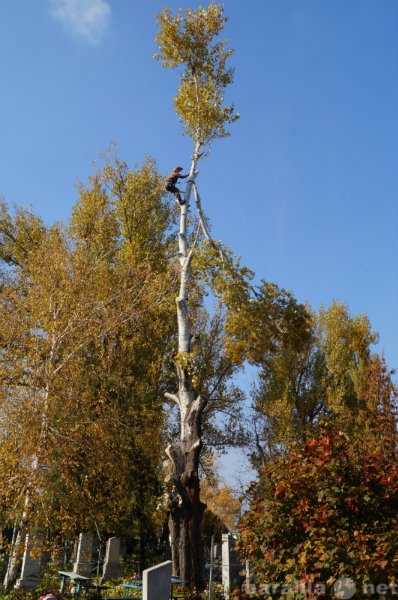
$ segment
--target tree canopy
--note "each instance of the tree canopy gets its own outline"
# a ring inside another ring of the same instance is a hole
[[[208,8],[173,12],[167,7],[158,16],[157,59],[164,67],[178,69],[181,78],[173,103],[184,133],[192,138],[193,148],[184,199],[177,212],[166,199],[163,178],[151,156],[134,168],[105,152],[105,163],[79,189],[69,224],[47,224],[31,211],[0,204],[0,509],[2,522],[16,525],[7,581],[13,582],[27,531],[52,541],[98,527],[103,533],[125,536],[142,547],[164,523],[167,504],[175,573],[203,588],[202,517],[209,502],[206,525],[220,529],[235,527],[239,511],[229,486],[200,486],[201,473],[210,454],[232,443],[247,447],[259,481],[248,491],[250,507],[242,522],[240,548],[253,563],[257,574],[267,579],[313,577],[326,582],[347,574],[377,582],[392,577],[397,565],[394,536],[397,532],[398,489],[396,407],[397,392],[383,361],[370,350],[377,337],[365,315],[354,316],[338,301],[316,313],[276,284],[263,279],[255,286],[253,273],[221,243],[211,237],[197,187],[197,166],[214,140],[229,137],[229,127],[239,116],[225,95],[233,79],[228,42],[219,38],[226,21],[222,5],[211,2]],[[245,395],[234,378],[247,363],[255,368],[258,377],[253,399],[253,418],[245,430],[239,423]],[[217,301],[214,310],[208,310],[207,293]],[[196,213],[188,206],[193,194]]]
[[[97,524],[103,532],[133,534],[136,527],[133,520],[148,524],[156,518],[157,499],[161,496],[162,464],[167,421],[161,394],[170,374],[169,357],[174,337],[171,296],[176,284],[174,271],[169,265],[169,227],[174,215],[163,199],[159,176],[152,161],[148,159],[140,168],[130,170],[118,161],[95,173],[88,186],[81,186],[70,227],[59,224],[47,227],[31,213],[17,209],[13,216],[3,204],[0,224],[3,271],[0,303],[1,339],[0,403],[1,425],[0,461],[3,522],[20,520],[22,530],[45,531],[48,537],[70,536]]]
[[[313,434],[308,433],[305,443],[293,443],[285,455],[265,463],[259,474],[259,481],[249,489],[250,507],[242,523],[239,545],[241,550],[250,560],[260,583],[293,583],[297,580],[319,582],[329,594],[336,579],[349,576],[362,590],[365,583],[372,583],[375,587],[380,583],[387,584],[394,580],[397,562],[396,548],[398,495],[396,404],[397,392],[383,363],[374,359],[367,367],[367,384],[361,396],[368,401],[367,408],[356,412],[348,409],[333,421],[323,420]]]
[[[232,54],[232,50],[228,48],[228,41],[217,38],[228,19],[224,15],[222,5],[211,2],[207,8],[201,6],[195,11],[188,9],[184,11],[180,10],[174,16],[170,7],[166,8],[157,16],[158,24],[158,32],[156,38],[159,50],[155,57],[164,67],[171,68],[183,67],[178,92],[174,99],[175,110],[183,126],[183,132],[194,139],[197,153],[215,139],[229,136],[228,125],[240,117],[234,110],[233,104],[225,104],[225,89],[233,82],[233,69],[227,66],[227,60]]]
[[[272,351],[266,351],[267,337],[262,334],[261,323],[268,323],[268,314],[256,319],[258,333],[254,324],[252,335],[242,336],[244,345],[253,340],[254,350],[248,354],[259,369],[259,377],[253,396],[253,416],[250,440],[253,466],[260,467],[269,459],[283,452],[293,440],[304,442],[309,431],[315,431],[318,423],[325,419],[333,420],[348,410],[355,412],[371,407],[371,399],[363,394],[372,360],[377,360],[371,348],[377,340],[366,315],[354,316],[350,314],[348,307],[336,301],[327,308],[321,307],[317,315],[307,307],[300,306],[291,298],[286,310],[282,311],[285,321],[281,326],[276,314],[271,315],[270,323]]]

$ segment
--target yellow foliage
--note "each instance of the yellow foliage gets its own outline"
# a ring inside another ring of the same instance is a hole
[[[184,128],[184,132],[192,138],[198,147],[202,147],[213,139],[228,136],[227,126],[240,117],[234,113],[233,105],[223,106],[225,88],[233,81],[233,70],[226,67],[227,60],[233,52],[226,48],[226,42],[219,40],[218,36],[222,30],[227,19],[223,14],[223,6],[211,2],[207,9],[201,6],[195,11],[188,9],[184,12],[180,9],[174,17],[170,8],[165,8],[157,17],[159,27],[156,39],[160,51],[153,56],[166,67],[176,68],[180,66],[184,67],[178,92],[174,99],[174,106]]]
[[[109,166],[92,178],[90,187],[81,187],[79,202],[75,208],[71,228],[55,225],[46,229],[39,220],[20,211],[13,218],[3,206],[0,228],[10,234],[1,257],[14,266],[3,278],[0,300],[0,341],[2,352],[0,368],[0,478],[2,482],[0,510],[3,522],[15,518],[15,512],[23,507],[29,489],[29,517],[31,525],[71,533],[93,526],[94,519],[100,527],[130,528],[135,514],[151,520],[156,508],[163,440],[162,388],[164,373],[164,349],[173,333],[175,275],[167,266],[167,245],[168,209],[163,206],[158,177],[151,162],[147,162],[141,171],[131,172]],[[150,255],[144,235],[150,220],[157,250]],[[118,197],[110,193],[111,183],[118,187]],[[143,189],[147,184],[149,191],[146,207]]]
[[[174,357],[174,362],[181,368],[186,371],[189,376],[191,377],[193,385],[196,386],[198,381],[198,371],[197,358],[195,353],[191,352],[178,352]]]
[[[209,485],[203,482],[201,486],[201,500],[206,503],[208,509],[220,519],[224,524],[227,531],[233,532],[237,530],[238,525],[240,518],[241,505],[239,499],[228,485],[224,484]]]

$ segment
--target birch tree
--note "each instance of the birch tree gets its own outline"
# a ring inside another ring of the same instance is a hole
[[[199,459],[202,447],[202,420],[207,398],[196,389],[195,374],[188,298],[192,288],[191,267],[196,243],[200,235],[208,240],[213,248],[218,248],[209,233],[196,182],[198,162],[206,156],[212,141],[229,136],[228,126],[238,118],[233,106],[224,103],[224,92],[233,79],[233,70],[227,67],[227,61],[232,53],[225,42],[218,38],[226,21],[222,7],[212,2],[206,9],[179,11],[173,16],[170,8],[166,8],[157,16],[158,28],[156,39],[159,51],[155,56],[164,67],[179,69],[181,74],[178,92],[174,99],[175,110],[182,124],[183,132],[193,140],[193,152],[184,197],[185,203],[181,206],[178,240],[179,274],[179,292],[176,301],[178,336],[178,351],[174,359],[178,377],[178,392],[166,394],[178,406],[180,425],[179,441],[169,445],[166,452],[169,459],[169,500],[170,516],[169,523],[174,574],[190,581],[198,590],[204,587],[203,571],[204,563],[201,523],[205,506],[200,498]],[[189,243],[188,226],[188,217],[192,192],[196,203],[199,226],[198,234]]]
[[[108,165],[92,177],[89,186],[82,186],[70,228],[58,224],[48,228],[31,213],[18,209],[14,218],[2,204],[0,224],[0,260],[7,265],[1,279],[0,310],[0,487],[4,517],[14,519],[17,532],[4,585],[8,588],[16,579],[26,532],[32,530],[75,535],[79,528],[92,528],[95,521],[111,530],[126,525],[126,514],[133,518],[139,502],[148,507],[156,504],[155,491],[159,468],[164,416],[159,398],[168,340],[174,333],[170,325],[170,298],[176,279],[171,269],[166,272],[167,236],[171,212],[166,202],[162,202],[161,178],[150,161],[146,161],[141,170],[131,171],[123,164]],[[156,257],[148,251],[144,231],[153,235]],[[142,478],[142,461],[147,469],[145,485],[138,489],[137,479]],[[151,216],[152,233],[147,222],[150,210]]]

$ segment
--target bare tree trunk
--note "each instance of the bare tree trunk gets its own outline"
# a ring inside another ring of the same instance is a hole
[[[11,586],[15,584],[18,577],[20,567],[22,560],[27,532],[27,522],[29,499],[29,495],[27,492],[25,499],[25,508],[20,521],[16,523],[15,527],[19,529],[13,533],[16,533],[14,541],[11,548],[7,570],[4,578],[3,585],[5,590],[8,590]]]
[[[20,567],[24,551],[26,536],[28,532],[29,524],[29,516],[33,509],[34,498],[38,484],[38,480],[43,463],[43,458],[47,444],[49,425],[48,409],[49,407],[49,386],[47,386],[41,420],[41,427],[36,454],[32,459],[32,468],[26,488],[24,501],[24,505],[21,517],[15,524],[16,532],[15,539],[10,552],[9,560],[7,570],[4,578],[3,585],[6,590],[15,584],[18,577]]]
[[[190,369],[190,352],[191,354],[188,297],[190,278],[190,265],[193,251],[188,252],[187,241],[187,216],[190,196],[196,173],[195,168],[197,159],[193,159],[185,193],[185,203],[181,208],[179,239],[180,283],[179,295],[176,300],[178,333],[178,351],[176,362],[179,384],[178,394],[165,394],[178,404],[180,416],[180,441],[168,447],[166,451],[170,461],[169,527],[171,539],[173,574],[191,582],[194,587],[199,590],[204,588],[204,554],[201,528],[203,513],[206,507],[200,500],[199,459],[202,446],[202,417],[207,401],[204,397],[196,394]]]
[[[203,397],[199,396],[192,400],[186,413],[185,423],[187,435],[179,444],[170,445],[166,450],[171,463],[170,482],[171,483],[169,528],[171,536],[172,557],[174,574],[189,581],[198,589],[202,589],[204,585],[204,557],[201,527],[203,513],[206,507],[200,500],[199,459],[202,445],[201,436],[201,425],[203,409],[207,403]]]

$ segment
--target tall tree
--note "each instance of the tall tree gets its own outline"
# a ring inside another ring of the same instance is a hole
[[[158,494],[164,422],[159,395],[167,378],[168,340],[174,336],[170,322],[170,297],[176,281],[173,269],[168,268],[168,231],[173,215],[162,197],[161,179],[151,161],[147,160],[141,169],[131,170],[117,162],[92,176],[89,186],[82,186],[70,228],[57,225],[47,228],[30,213],[18,209],[14,218],[3,204],[0,225],[0,252],[5,266],[0,299],[1,345],[0,382],[0,457],[2,504],[7,515],[17,520],[17,534],[5,583],[10,586],[15,579],[24,539],[28,530],[76,535],[79,528],[93,527],[95,521],[105,529],[129,528],[125,516],[149,515]],[[149,230],[148,219],[153,229],[155,253],[149,253],[144,232]],[[141,472],[142,460],[148,470],[144,481]]]
[[[264,347],[264,335],[259,337],[254,324],[252,336],[254,347],[248,356],[259,368],[258,384],[254,394],[254,414],[251,441],[253,466],[260,467],[271,457],[282,453],[293,440],[304,442],[309,430],[316,428],[318,422],[324,418],[332,419],[348,410],[357,411],[366,408],[368,401],[361,393],[368,366],[372,358],[372,345],[378,338],[372,330],[367,315],[354,316],[350,314],[348,307],[339,302],[335,302],[329,307],[320,309],[317,315],[307,311],[307,319],[300,319],[288,327],[282,343],[275,348],[275,352],[269,353]],[[257,318],[257,330],[265,320]],[[300,313],[296,307],[293,312],[297,318]],[[275,325],[278,320],[271,319]]]
[[[188,10],[172,15],[170,8],[164,9],[158,16],[158,31],[156,39],[160,51],[154,56],[166,67],[182,69],[178,92],[174,99],[175,109],[182,123],[184,133],[190,136],[193,142],[193,153],[184,197],[185,201],[180,210],[180,224],[178,236],[180,289],[176,301],[178,332],[178,351],[175,357],[175,363],[178,376],[178,392],[166,396],[178,405],[180,424],[180,440],[169,445],[166,451],[170,461],[170,527],[173,567],[174,573],[190,581],[198,590],[204,587],[204,560],[201,527],[202,518],[205,507],[200,498],[199,459],[202,446],[202,420],[207,398],[195,389],[193,350],[188,299],[191,289],[191,267],[196,241],[195,236],[189,248],[188,223],[188,214],[192,189],[194,193],[202,234],[211,241],[203,213],[196,183],[198,161],[203,158],[210,144],[216,139],[228,136],[227,126],[237,118],[231,105],[224,105],[224,91],[232,81],[233,72],[226,64],[231,52],[224,41],[217,39],[226,21],[221,6],[211,3],[207,9],[201,7],[196,11]]]
[[[359,411],[348,408],[334,419],[322,420],[315,432],[309,432],[305,443],[293,443],[285,455],[266,463],[260,471],[259,481],[249,489],[250,507],[243,520],[239,542],[241,550],[248,556],[261,583],[293,584],[298,580],[323,584],[325,592],[333,594],[334,581],[342,577],[350,577],[357,585],[358,591],[369,585],[394,583],[397,561],[396,537],[398,532],[397,515],[398,504],[397,429],[397,390],[383,361],[373,356],[364,369],[361,389],[356,392],[365,403]]]

